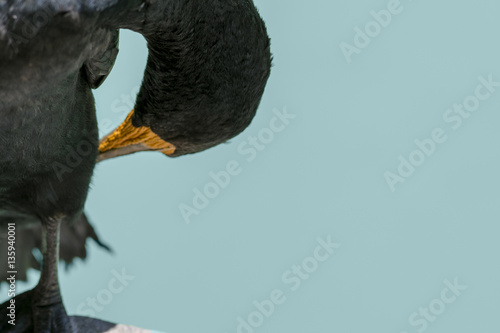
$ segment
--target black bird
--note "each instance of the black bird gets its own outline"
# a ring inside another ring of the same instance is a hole
[[[6,303],[0,307],[0,332],[101,332],[113,328],[113,324],[81,317],[69,317],[64,308],[58,282],[59,237],[68,237],[60,233],[61,224],[83,242],[88,237],[98,240],[82,213],[94,167],[98,160],[145,150],[159,151],[171,157],[199,152],[224,142],[242,132],[250,123],[257,109],[270,73],[271,61],[270,42],[263,22],[251,0],[0,0],[0,230],[5,234],[10,223],[14,223],[18,232],[29,232],[41,227],[42,235],[30,233],[32,238],[40,237],[43,257],[40,281],[34,289],[14,298],[16,309],[15,326],[11,326]],[[110,72],[118,52],[117,45],[119,29],[130,29],[143,35],[148,43],[149,55],[142,85],[133,111],[119,128],[99,142],[92,89],[99,87]],[[37,266],[30,256],[23,265]],[[1,247],[9,245],[3,237]]]

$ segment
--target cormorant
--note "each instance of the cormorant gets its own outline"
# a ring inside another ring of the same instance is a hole
[[[58,282],[59,241],[61,226],[78,236],[80,248],[87,237],[98,239],[82,213],[94,167],[99,160],[145,150],[159,151],[172,157],[199,152],[224,142],[240,133],[251,123],[261,99],[271,68],[270,43],[264,23],[251,0],[0,0],[0,230],[5,234],[10,223],[14,223],[18,231],[31,230],[33,239],[40,236],[32,231],[40,228],[43,259],[40,281],[34,289],[15,297],[15,326],[9,324],[9,300],[0,307],[0,332],[104,332],[115,326],[95,319],[68,316],[63,305]],[[143,35],[147,41],[149,54],[142,85],[133,110],[121,126],[99,142],[94,101],[91,90],[99,87],[110,72],[118,52],[118,29],[130,29]],[[24,262],[16,262],[19,270],[36,265],[29,254]],[[85,255],[76,253],[66,260]],[[3,238],[1,247],[7,246]]]

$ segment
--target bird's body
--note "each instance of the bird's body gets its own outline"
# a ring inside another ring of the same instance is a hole
[[[4,21],[4,38],[0,40],[0,72],[2,76],[0,80],[0,134],[0,217],[0,221],[9,221],[8,216],[21,215],[26,218],[16,221],[21,228],[23,221],[34,221],[57,215],[76,216],[80,214],[86,198],[88,187],[98,152],[98,135],[94,102],[84,63],[91,61],[96,49],[106,51],[113,42],[111,32],[86,30],[85,18],[65,8],[56,9],[57,1],[38,3],[39,7],[25,7],[17,1],[10,8],[10,15],[18,17],[17,24]],[[46,23],[40,26],[35,39],[22,37],[29,25],[33,25],[35,13],[43,13],[45,18],[52,14]],[[110,71],[112,63],[107,67]]]
[[[92,322],[67,317],[61,300],[57,278],[60,226],[78,225],[85,235],[75,247],[81,247],[87,237],[98,239],[82,213],[96,161],[137,151],[158,150],[167,155],[176,156],[198,152],[224,142],[243,131],[250,123],[260,102],[270,71],[271,59],[268,39],[264,24],[250,0],[103,0],[32,0],[28,1],[0,0],[0,238],[9,223],[15,223],[18,230],[41,227],[44,258],[40,282],[34,290],[18,297],[25,326],[17,326],[16,331],[63,332],[78,331],[78,325],[92,326]],[[142,86],[133,111],[121,127],[99,142],[94,102],[91,90],[97,88],[105,79],[111,70],[117,54],[118,30],[125,28],[141,33],[148,42],[149,56]],[[10,327],[0,321],[0,332]]]
[[[11,108],[0,125],[2,136],[0,159],[0,204],[6,216],[10,213],[24,214],[30,221],[57,215],[74,215],[81,212],[86,198],[88,187],[97,155],[98,142],[94,107],[88,86],[77,73],[63,81],[69,87],[77,87],[70,92],[68,88],[63,88],[55,95],[28,99]],[[86,149],[85,154],[79,154],[78,159],[74,156],[77,146],[82,142],[86,144],[80,149]],[[6,115],[2,111],[1,118]]]

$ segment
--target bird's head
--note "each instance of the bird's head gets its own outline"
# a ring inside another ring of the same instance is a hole
[[[177,156],[199,152],[225,142],[242,132],[251,122],[256,112],[270,74],[271,62],[270,43],[264,23],[250,0],[238,1],[214,1],[208,3],[195,1],[167,5],[161,10],[157,10],[147,16],[142,32],[148,42],[149,56],[142,86],[137,98],[135,108],[120,127],[102,140],[100,150],[102,159],[144,150],[159,150],[170,156]],[[163,11],[169,18],[154,25],[147,22],[159,22],[154,17]]]

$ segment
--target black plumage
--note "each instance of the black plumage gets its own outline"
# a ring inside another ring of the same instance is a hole
[[[4,304],[0,310],[0,332],[90,332],[108,329],[110,324],[65,315],[57,281],[60,225],[71,226],[85,225],[86,221],[82,212],[96,161],[137,151],[158,150],[172,157],[199,152],[224,142],[243,131],[254,117],[270,73],[271,60],[270,45],[265,26],[251,0],[108,0],[104,1],[88,0],[0,0],[0,229],[5,232],[8,223],[15,222],[18,230],[41,227],[46,246],[42,246],[43,264],[40,282],[35,289],[18,297],[18,324],[14,327],[4,322],[6,317]],[[94,102],[91,90],[101,85],[111,70],[118,52],[117,43],[119,29],[129,29],[142,34],[147,39],[149,55],[143,83],[128,122],[99,143]],[[77,246],[81,247],[87,237],[98,239],[90,226],[79,229]],[[76,254],[64,257],[70,263]]]

